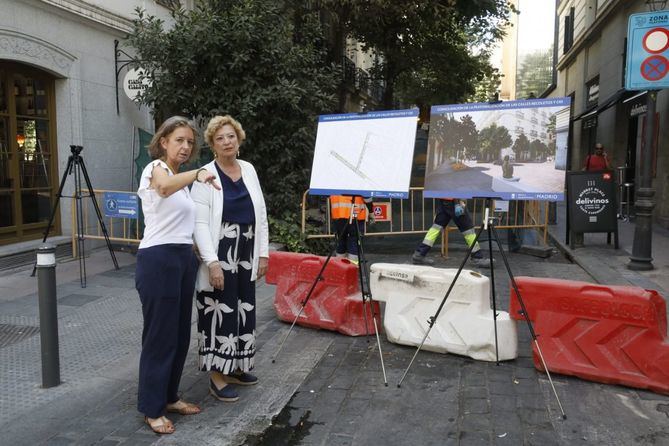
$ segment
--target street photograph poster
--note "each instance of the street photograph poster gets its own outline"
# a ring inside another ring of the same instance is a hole
[[[309,193],[313,195],[359,195],[365,197],[378,197],[407,198],[410,184],[410,178],[417,125],[418,109],[326,115],[319,116]]]
[[[564,193],[570,106],[570,97],[511,101],[493,103],[473,103],[432,106],[431,113],[424,192],[426,198],[461,198],[486,197],[507,200],[532,200],[563,201]]]

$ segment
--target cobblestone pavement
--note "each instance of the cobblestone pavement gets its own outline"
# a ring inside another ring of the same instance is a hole
[[[416,349],[382,342],[382,348],[390,387],[384,387],[378,351],[374,342],[361,338],[352,339],[333,335],[334,342],[277,419],[276,424],[262,436],[250,439],[248,444],[351,445],[380,444],[399,445],[571,445],[575,444],[626,445],[669,444],[669,398],[648,392],[588,382],[565,376],[553,375],[554,384],[568,418],[563,420],[545,374],[537,372],[532,364],[529,331],[522,322],[519,326],[519,358],[497,365],[454,355],[443,355],[421,351],[400,388],[396,386]],[[514,271],[522,271],[522,275],[592,281],[578,266],[554,258],[542,260],[511,254],[510,261]],[[495,269],[497,297],[501,297],[501,308],[508,308],[508,275],[498,260]],[[457,267],[456,253],[453,259],[438,266]],[[369,260],[386,261],[391,259],[371,255]]]
[[[59,330],[62,385],[42,390],[35,281],[26,279],[28,267],[0,273],[0,329],[13,330],[10,337],[0,330],[0,434],[0,445],[176,444],[235,445],[491,445],[495,444],[562,445],[669,445],[669,397],[633,389],[595,383],[558,375],[552,377],[568,419],[563,421],[545,374],[535,371],[530,355],[530,335],[524,323],[519,324],[519,358],[497,365],[454,355],[420,352],[400,389],[396,385],[416,349],[389,343],[381,336],[389,387],[384,386],[375,339],[347,337],[333,333],[296,327],[274,365],[269,361],[289,327],[276,319],[271,303],[275,287],[258,283],[258,385],[242,389],[239,403],[220,403],[207,395],[208,377],[196,369],[194,347],[188,358],[181,387],[185,398],[200,403],[205,412],[193,417],[174,416],[177,433],[162,438],[150,432],[135,409],[137,368],[141,333],[141,313],[134,285],[134,258],[128,254],[118,255],[123,268],[114,272],[106,250],[91,253],[87,288],[80,288],[76,261],[58,264]],[[556,252],[548,260],[515,253],[509,257],[513,274],[593,281],[583,268]],[[408,262],[407,243],[394,239],[368,243],[369,262]],[[508,276],[499,258],[495,268],[496,289],[501,309],[508,308]],[[451,259],[437,261],[439,267],[456,267],[463,252],[452,244]]]

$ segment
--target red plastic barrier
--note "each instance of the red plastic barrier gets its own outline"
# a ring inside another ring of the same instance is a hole
[[[375,333],[369,305],[363,310],[362,296],[360,291],[358,267],[345,259],[332,257],[324,270],[322,280],[317,284],[302,313],[296,323],[306,327],[327,329],[351,336],[355,336]],[[274,302],[276,313],[280,320],[292,323],[299,312],[302,304],[313,284],[326,258],[313,255],[273,251],[270,254],[266,282],[277,285]],[[377,325],[380,326],[380,312],[378,302],[373,302]],[[365,327],[365,311],[366,310],[368,328]]]
[[[599,382],[624,385],[669,394],[669,344],[667,340],[666,304],[663,298],[655,291],[629,286],[606,286],[574,281],[540,278],[516,277],[518,288],[536,333],[547,366],[550,371]],[[510,315],[517,320],[524,320],[515,291],[511,289]],[[537,369],[544,370],[533,342],[534,365]]]

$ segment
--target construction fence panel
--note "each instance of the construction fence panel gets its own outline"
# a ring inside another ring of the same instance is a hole
[[[407,199],[389,198],[374,199],[374,203],[389,203],[387,221],[377,221],[373,224],[366,224],[365,235],[371,237],[416,234],[423,234],[432,226],[436,213],[436,199],[423,197],[423,187],[411,187]],[[493,201],[495,207],[505,209],[493,211],[497,219],[496,229],[533,229],[538,231],[545,245],[547,238],[549,202],[543,201],[521,201],[497,202]],[[335,237],[330,213],[329,197],[309,195],[307,190],[303,195],[302,204],[302,232],[306,239]],[[464,201],[475,226],[480,226],[485,216],[486,199],[477,198]],[[442,242],[441,251],[443,256],[448,257],[448,238],[445,233],[458,230],[452,221],[444,230],[441,238]]]

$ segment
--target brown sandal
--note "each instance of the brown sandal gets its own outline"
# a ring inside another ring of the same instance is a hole
[[[177,413],[181,415],[193,415],[198,414],[202,411],[200,407],[194,404],[186,402],[182,400],[179,400],[175,402],[167,405],[166,408],[167,412]]]
[[[151,419],[145,415],[144,419],[145,423],[149,426],[154,433],[159,434],[172,434],[175,430],[174,426],[170,420],[163,416],[155,419]]]

